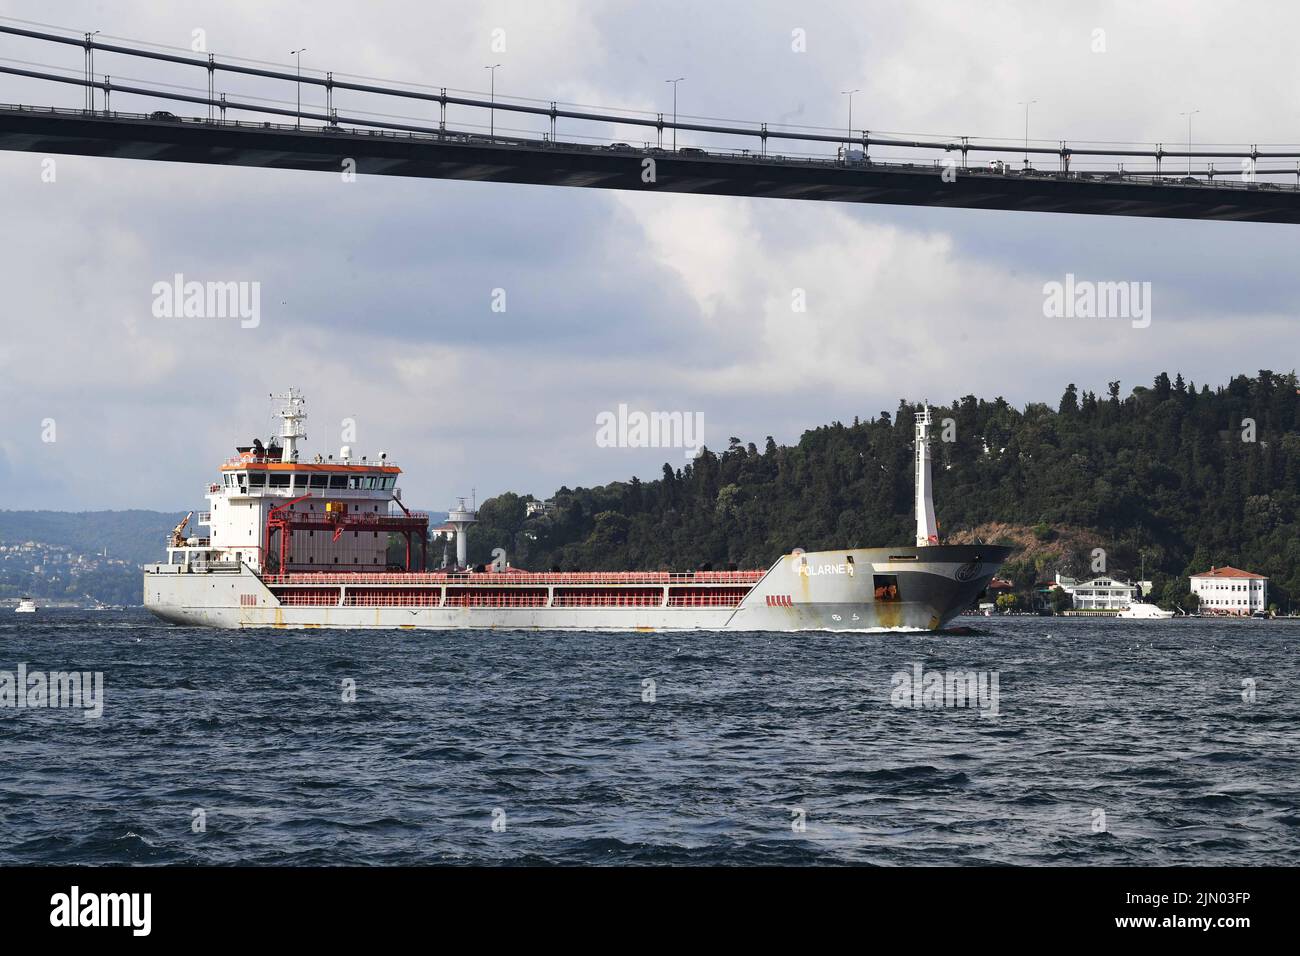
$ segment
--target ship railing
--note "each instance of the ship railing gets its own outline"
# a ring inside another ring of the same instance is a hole
[[[355,466],[378,467],[398,467],[392,458],[381,459],[359,458],[338,459],[313,455],[307,459],[301,455],[285,463],[279,456],[234,456],[226,459],[220,464],[227,466],[286,464],[297,466],[311,465],[316,466]]]
[[[290,572],[283,574],[263,574],[263,580],[269,585],[466,585],[496,587],[527,585],[738,585],[752,585],[762,578],[766,571],[629,572],[525,572],[512,570],[501,572],[415,572],[383,573],[361,572]]]
[[[652,593],[644,593],[633,591],[614,590],[595,592],[588,591],[576,592],[557,592],[552,606],[561,607],[655,607],[662,606],[663,599],[662,588]]]
[[[341,520],[350,527],[356,525],[390,523],[397,521],[415,523],[429,523],[429,517],[428,513],[412,511],[406,514],[400,511],[392,512],[361,512],[348,512]],[[294,511],[294,516],[302,517],[302,512]],[[317,512],[318,515],[323,515],[323,512]]]
[[[198,560],[190,562],[190,569],[196,572],[232,572],[240,570],[241,564],[235,561],[207,561]]]
[[[668,603],[669,607],[736,607],[743,599],[745,595],[726,590],[721,590],[716,592],[694,593],[670,593]]]

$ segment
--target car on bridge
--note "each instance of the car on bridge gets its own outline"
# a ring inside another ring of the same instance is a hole
[[[149,120],[167,122],[181,122],[181,119],[173,113],[159,110],[161,111],[155,111],[149,114]]]
[[[708,155],[704,149],[692,147],[681,147],[678,151],[680,155],[687,156],[704,156]]]

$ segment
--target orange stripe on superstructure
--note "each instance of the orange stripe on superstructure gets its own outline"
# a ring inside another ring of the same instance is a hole
[[[394,474],[401,474],[400,467],[389,465],[373,465],[314,463],[244,462],[229,462],[220,466],[222,471],[239,471],[243,470],[266,471],[315,472],[340,473],[356,472]]]

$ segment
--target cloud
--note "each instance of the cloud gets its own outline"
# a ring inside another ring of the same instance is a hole
[[[480,498],[508,488],[529,492],[656,474],[674,451],[597,448],[594,416],[617,407],[703,412],[706,441],[794,439],[809,426],[893,408],[899,399],[944,401],[965,393],[1054,402],[1065,385],[1145,384],[1162,368],[1210,384],[1247,370],[1296,352],[1291,227],[766,201],[365,177],[346,185],[336,175],[57,157],[58,182],[42,184],[40,155],[0,153],[9,243],[0,262],[0,436],[7,507],[169,507],[194,506],[222,457],[271,426],[267,394],[298,384],[310,398],[309,450],[336,452],[343,417],[358,419],[357,453],[386,451],[405,468],[406,501],[436,508],[475,487]],[[1288,96],[1298,65],[1261,47],[1248,25],[1213,3],[1038,8],[1019,4],[872,5],[525,3],[328,3],[269,6],[251,1],[102,9],[86,1],[60,8],[64,25],[184,47],[201,26],[211,49],[284,63],[289,48],[305,44],[304,67],[485,91],[489,63],[499,62],[497,94],[670,112],[669,77],[681,76],[681,114],[832,125],[847,121],[844,89],[855,88],[854,127],[1004,137],[1011,150],[1023,135],[1023,99],[1032,99],[1030,138],[1138,139],[1176,143],[1187,131],[1179,112],[1194,107],[1197,141],[1293,141]],[[196,279],[260,281],[264,316],[255,330],[224,320],[157,320],[149,313],[151,284],[179,272]],[[1151,281],[1155,294],[1152,327],[1137,331],[1122,321],[1044,319],[1042,285],[1070,274],[1099,281]],[[12,0],[7,15],[45,21],[51,16],[36,0]],[[7,97],[44,103],[44,87],[6,79]],[[203,74],[162,66],[149,77],[202,87]],[[1275,36],[1300,27],[1300,9],[1270,11]],[[646,130],[612,125],[589,134],[641,143]],[[37,58],[33,47],[0,37],[0,56]],[[547,121],[499,115],[503,127],[545,131]],[[59,421],[59,442],[39,441],[44,417]],[[166,104],[114,97],[117,109],[166,108]],[[70,48],[57,62],[79,72],[81,50]],[[436,122],[438,108],[411,103],[409,113]],[[793,29],[807,31],[807,53],[790,48]],[[506,290],[507,312],[492,312],[493,290]],[[1093,30],[1105,29],[1106,53],[1092,53]],[[685,133],[682,143],[718,143],[718,137]],[[505,30],[505,53],[491,49],[495,29]],[[105,54],[98,69],[127,69]],[[561,120],[561,136],[584,131]]]

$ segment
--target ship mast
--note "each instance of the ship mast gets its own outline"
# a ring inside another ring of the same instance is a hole
[[[281,402],[282,406],[278,414],[282,421],[281,426],[282,451],[280,461],[285,462],[296,462],[298,453],[297,442],[301,439],[305,439],[306,435],[303,423],[306,417],[305,400],[300,389],[290,387],[286,394],[271,397]]]
[[[927,403],[916,417],[915,464],[915,492],[916,546],[922,547],[939,543],[937,522],[935,516],[932,489],[931,464],[929,444],[929,428],[932,422],[930,411]]]

